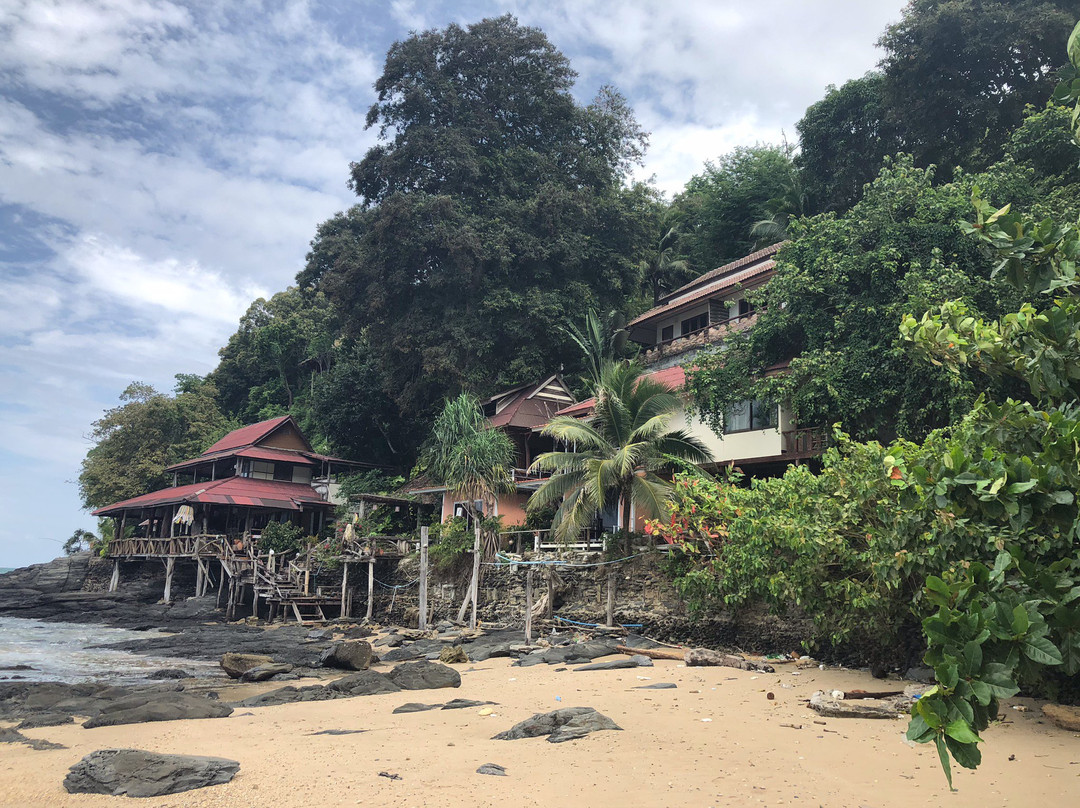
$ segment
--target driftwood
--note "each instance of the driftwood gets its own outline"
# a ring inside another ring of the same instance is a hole
[[[774,669],[769,665],[749,661],[739,656],[709,650],[702,648],[687,650],[684,656],[684,660],[687,666],[724,666],[749,671],[772,673]]]
[[[831,698],[822,691],[816,691],[809,700],[809,707],[816,712],[826,717],[843,718],[893,719],[900,718],[903,714],[891,707],[887,707],[863,704],[846,704],[837,699]]]
[[[684,661],[687,666],[721,666],[750,671],[771,673],[775,671],[771,666],[747,660],[738,656],[701,648],[691,649],[655,649],[633,648],[619,645],[615,650],[621,653],[632,655],[639,654],[655,659],[666,659]]]

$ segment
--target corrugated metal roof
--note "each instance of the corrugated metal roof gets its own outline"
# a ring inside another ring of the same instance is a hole
[[[241,447],[253,445],[292,418],[286,415],[242,427],[227,434],[203,453],[207,455]]]
[[[287,462],[302,465],[317,465],[316,461],[311,459],[312,455],[294,451],[253,446],[242,448],[238,450],[227,450],[204,455],[169,466],[164,470],[171,471],[192,467],[220,459],[231,457],[239,457],[271,461]]]
[[[113,504],[93,511],[92,515],[109,515],[127,509],[147,508],[180,503],[208,503],[241,505],[299,511],[300,505],[333,507],[330,503],[307,484],[239,477],[230,477],[221,480],[196,483],[164,489]]]
[[[684,368],[680,366],[671,367],[646,374],[645,378],[663,384],[673,391],[681,389],[685,383],[686,376]],[[595,404],[595,397],[560,410],[556,412],[555,416],[563,416],[580,417],[590,414]]]

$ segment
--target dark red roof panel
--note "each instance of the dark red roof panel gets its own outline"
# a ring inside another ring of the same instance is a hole
[[[257,479],[244,477],[230,477],[221,480],[196,483],[164,489],[110,505],[94,511],[93,515],[110,515],[125,509],[147,508],[173,504],[192,503],[238,504],[279,509],[297,510],[302,506],[332,506],[329,502],[310,486],[300,483]]]
[[[235,450],[228,450],[205,454],[199,457],[168,466],[165,471],[170,471],[193,467],[211,461],[229,457],[239,457],[270,461],[286,462],[303,465],[317,465],[316,461],[311,458],[316,456],[294,451],[251,446]]]
[[[675,366],[645,374],[645,378],[662,384],[674,391],[681,389],[685,383],[686,375],[683,366]],[[585,416],[591,413],[595,402],[595,397],[557,411],[556,416],[565,416],[578,417]]]
[[[254,444],[275,430],[292,416],[281,416],[275,418],[242,427],[229,433],[207,449],[204,455],[211,454]]]

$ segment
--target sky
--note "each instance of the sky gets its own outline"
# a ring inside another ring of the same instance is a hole
[[[188,3],[166,0],[4,0],[0,24],[0,567],[50,560],[76,528],[93,529],[96,521],[81,509],[75,482],[93,423],[134,379],[171,391],[175,373],[207,374],[249,303],[292,284],[318,223],[358,201],[346,187],[349,166],[377,141],[364,124],[388,46],[412,32],[512,12],[523,24],[541,27],[579,73],[575,95],[585,104],[607,83],[625,94],[651,139],[640,176],[672,195],[705,165],[737,146],[797,140],[794,125],[825,88],[862,75],[882,58],[874,43],[886,25],[899,19],[903,0],[618,0],[458,0]]]

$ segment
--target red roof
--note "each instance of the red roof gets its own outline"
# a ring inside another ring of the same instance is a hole
[[[686,377],[684,368],[680,366],[672,367],[647,373],[644,377],[664,385],[673,391],[681,389],[684,385]],[[558,411],[555,416],[583,417],[590,414],[595,404],[595,397]]]
[[[240,477],[229,477],[217,481],[196,483],[159,490],[101,508],[92,512],[94,516],[114,514],[126,509],[149,508],[182,503],[206,503],[240,505],[289,510],[299,510],[301,506],[317,506],[332,507],[330,503],[308,484]]]
[[[228,450],[205,454],[198,457],[168,466],[165,470],[170,471],[188,468],[219,459],[230,457],[239,457],[270,461],[278,461],[304,465],[318,465],[311,457],[322,457],[288,450],[253,446],[243,448],[239,450]]]
[[[286,421],[290,420],[291,416],[286,415],[242,427],[229,433],[206,450],[203,454],[208,455],[255,444],[283,425]]]

